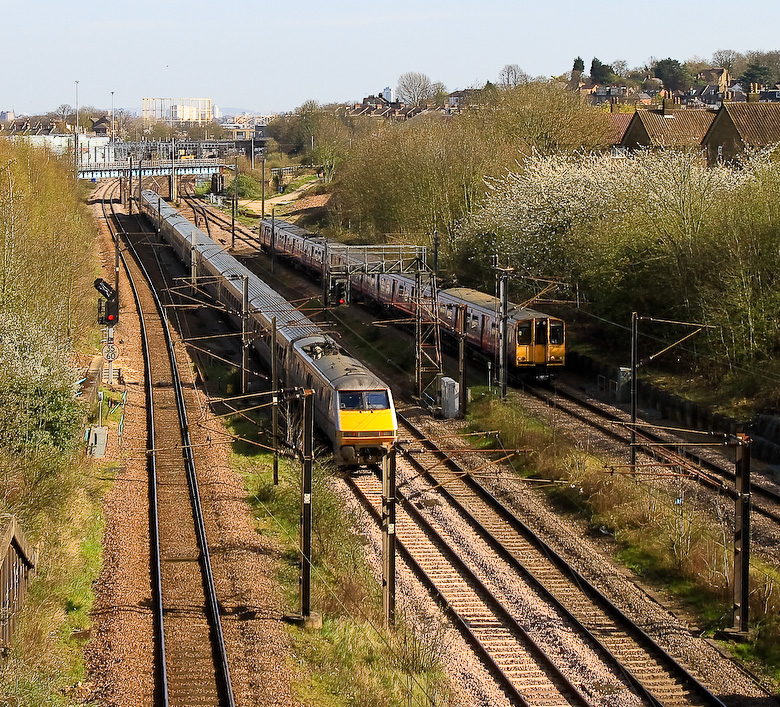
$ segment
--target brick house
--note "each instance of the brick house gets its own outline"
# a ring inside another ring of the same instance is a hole
[[[723,103],[702,140],[702,146],[705,148],[709,165],[733,161],[743,150],[751,148],[761,148],[780,142],[780,103],[751,101],[742,103]]]
[[[698,147],[711,124],[715,115],[713,111],[673,108],[667,100],[664,108],[657,110],[640,109],[635,112],[619,146],[629,149],[675,147],[681,148]]]

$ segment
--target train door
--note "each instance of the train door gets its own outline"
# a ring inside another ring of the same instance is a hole
[[[530,365],[533,361],[533,339],[532,320],[526,320],[522,321],[518,321],[516,327],[516,340],[515,365],[520,367]]]
[[[547,360],[548,328],[548,322],[546,318],[534,319],[534,340],[533,363],[541,365],[546,364]]]

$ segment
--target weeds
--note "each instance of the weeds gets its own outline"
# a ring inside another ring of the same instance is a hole
[[[331,468],[316,464],[313,492],[313,538],[312,606],[324,617],[322,632],[310,632],[290,628],[295,651],[309,671],[309,679],[294,686],[300,700],[310,705],[364,707],[450,705],[452,697],[448,681],[440,665],[444,636],[443,628],[424,616],[423,612],[399,609],[398,629],[391,633],[381,628],[383,621],[380,587],[367,562],[363,538],[353,530],[362,523],[359,512],[345,507],[344,501],[333,489]],[[269,457],[238,460],[246,479],[246,485],[259,532],[277,538],[286,548],[279,576],[291,606],[297,605],[298,559],[297,540],[300,509],[299,465],[284,459],[280,465],[280,485],[272,484]]]
[[[730,625],[733,566],[731,516],[721,499],[714,499],[683,484],[658,486],[605,467],[604,463],[572,440],[529,418],[512,397],[504,402],[486,394],[472,404],[470,418],[475,429],[500,429],[502,441],[506,447],[534,449],[523,457],[521,474],[560,482],[549,487],[549,495],[562,509],[585,516],[593,528],[613,535],[617,543],[617,557],[638,574],[664,584],[694,608],[705,628],[711,632]],[[780,679],[780,575],[776,568],[766,566],[754,559],[751,565],[751,615],[754,619],[753,641],[737,648],[739,655],[763,663],[763,669]]]

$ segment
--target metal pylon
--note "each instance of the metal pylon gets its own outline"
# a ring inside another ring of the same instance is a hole
[[[436,277],[433,271],[420,269],[416,273],[415,304],[415,333],[416,339],[415,360],[417,395],[421,400],[427,395],[435,401],[437,398],[436,391],[431,389],[436,384],[442,373],[442,363],[440,337],[438,322],[438,295]]]

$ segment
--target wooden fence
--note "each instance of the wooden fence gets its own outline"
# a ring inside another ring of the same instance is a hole
[[[9,646],[26,596],[28,584],[35,570],[37,562],[37,552],[29,545],[17,524],[15,517],[11,516],[0,538],[0,556],[2,560],[0,567],[0,648]]]

